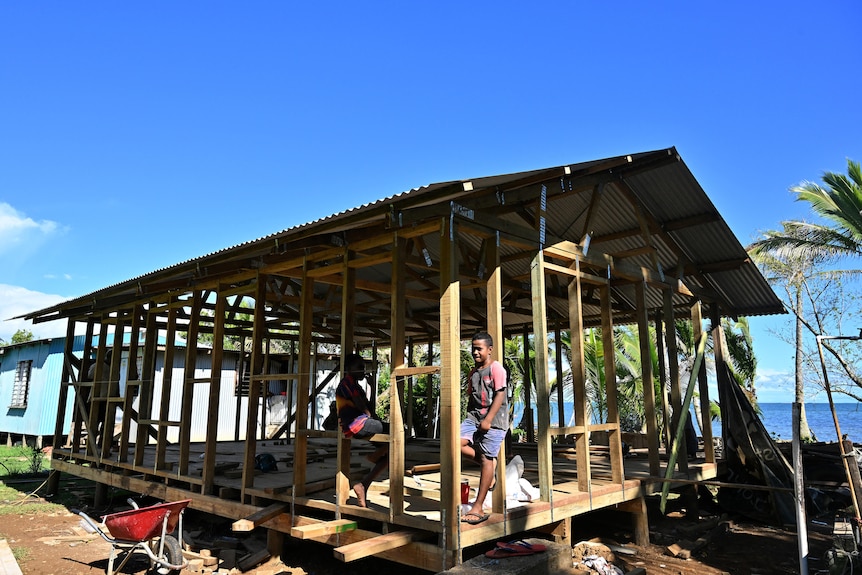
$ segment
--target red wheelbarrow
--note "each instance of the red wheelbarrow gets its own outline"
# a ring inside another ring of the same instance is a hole
[[[82,517],[91,530],[97,533],[112,546],[106,575],[114,575],[114,560],[123,553],[126,553],[116,570],[121,570],[135,552],[143,552],[148,556],[151,568],[161,575],[175,573],[187,566],[182,554],[182,514],[191,500],[185,500],[139,508],[133,500],[128,499],[134,509],[103,516],[103,523],[107,533],[95,521],[81,510],[71,510]],[[176,530],[179,523],[178,538],[168,535]]]

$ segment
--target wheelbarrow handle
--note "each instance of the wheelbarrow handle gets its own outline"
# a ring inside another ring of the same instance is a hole
[[[113,545],[115,540],[104,533],[104,532],[94,520],[83,511],[74,508],[69,511],[80,516],[93,531],[94,532],[99,534],[104,540]]]

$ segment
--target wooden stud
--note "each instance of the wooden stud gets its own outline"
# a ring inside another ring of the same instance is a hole
[[[146,312],[145,340],[142,363],[141,376],[142,384],[140,392],[138,411],[139,418],[133,459],[135,467],[143,465],[146,446],[149,442],[149,433],[152,429],[151,425],[142,423],[142,418],[151,418],[152,414],[154,394],[154,383],[156,354],[158,342],[157,313],[153,310],[154,306],[152,302]]]
[[[294,497],[305,495],[307,448],[307,438],[302,432],[308,429],[307,419],[309,396],[309,380],[311,376],[311,360],[314,344],[312,339],[314,294],[314,280],[306,275],[311,263],[306,261],[303,268],[303,276],[301,284],[300,331],[298,372],[300,376],[297,387],[294,457],[294,487],[293,491]]]
[[[440,322],[441,379],[440,386],[440,415],[441,483],[441,509],[445,549],[460,553],[459,537],[460,527],[459,513],[461,464],[460,447],[460,407],[461,401],[460,378],[460,284],[458,277],[456,234],[454,219],[450,217],[442,219],[441,234]]]
[[[635,284],[636,294],[638,332],[641,361],[641,371],[647,433],[648,451],[650,474],[656,476],[660,474],[660,461],[659,452],[660,448],[657,421],[652,361],[651,357],[649,323],[645,294],[645,282],[639,282]]]
[[[191,428],[194,399],[194,367],[196,363],[197,351],[197,343],[204,299],[203,291],[195,290],[192,299],[186,336],[186,347],[185,364],[182,383],[182,390],[180,407],[181,413],[180,417],[179,442],[180,451],[178,463],[180,475],[188,475],[188,471],[190,459]],[[175,339],[167,339],[166,344],[166,355],[168,349],[175,346]]]
[[[342,297],[341,346],[341,373],[346,374],[345,360],[347,355],[353,351],[354,345],[355,315],[356,269],[348,266],[343,276]],[[351,474],[350,465],[350,457],[351,443],[350,439],[345,437],[339,428],[338,433],[337,453],[336,496],[337,508],[336,517],[340,519],[340,506],[346,504],[349,497]],[[349,262],[349,252],[345,250],[344,257],[345,261]]]
[[[268,276],[259,273],[255,286],[252,337],[251,359],[249,367],[249,380],[247,409],[246,436],[244,445],[241,500],[245,502],[248,497],[247,490],[253,487],[257,444],[256,439],[256,432],[258,420],[260,397],[260,383],[254,380],[254,376],[263,374],[263,348],[266,331],[266,297]]]
[[[614,343],[613,322],[613,313],[610,286],[599,288],[601,303],[603,355],[605,379],[605,388],[607,412],[607,423],[616,425],[613,429],[608,432],[612,481],[621,484],[624,480],[624,472],[622,446],[618,405],[618,392],[616,376],[615,359],[616,348]]]
[[[217,291],[213,336],[208,405],[207,427],[204,452],[201,493],[206,494],[212,494],[214,486],[217,451],[217,442],[219,423],[219,412],[222,366],[225,333],[225,318],[227,302],[226,296]]]
[[[536,399],[538,414],[538,449],[539,485],[542,501],[549,502],[553,510],[553,470],[551,436],[549,432],[550,426],[550,384],[548,371],[547,336],[545,289],[544,252],[539,250],[531,263],[532,289],[533,333],[535,344]]]
[[[670,399],[672,412],[670,429],[672,438],[676,430],[682,414],[682,394],[679,373],[678,350],[676,339],[675,321],[672,298],[674,294],[669,290],[663,290],[664,301],[663,310],[665,328],[668,369],[670,384]],[[678,469],[684,473],[688,470],[686,454],[685,435],[680,438],[679,452],[683,455],[677,459]],[[673,443],[668,443],[669,449]]]
[[[485,251],[484,267],[488,275],[486,286],[487,332],[492,336],[494,342],[492,359],[499,362],[505,367],[505,344],[503,328],[502,305],[502,271],[500,265],[500,236],[498,231],[492,241],[484,241]],[[506,444],[502,442],[496,463],[496,487],[492,493],[492,510],[497,513],[504,513],[506,508]]]
[[[403,418],[402,412],[404,377],[396,377],[390,384],[389,395],[390,403],[389,488],[390,503],[389,508],[390,521],[394,522],[396,517],[404,513],[404,448],[405,444]],[[395,370],[406,367],[404,350],[406,343],[405,333],[406,315],[406,299],[405,294],[407,245],[406,240],[400,239],[396,233],[393,238],[392,261],[392,284],[390,313],[391,365]]]
[[[700,424],[704,446],[705,461],[709,463],[714,463],[715,459],[711,419],[709,412],[709,390],[706,366],[705,360],[701,365],[698,375],[698,381],[699,399],[701,407],[701,419]],[[696,301],[692,307],[692,320],[694,341],[699,341],[703,328],[702,323],[703,321],[701,301]]]
[[[584,338],[581,284],[579,278],[575,276],[569,284],[568,289],[571,355],[572,362],[571,367],[573,390],[575,423],[579,426],[589,426],[587,405],[586,380],[586,372],[584,354]],[[582,433],[576,439],[576,452],[578,487],[580,491],[589,491],[591,487],[589,452],[589,433]],[[575,267],[579,272],[580,264],[576,259]]]

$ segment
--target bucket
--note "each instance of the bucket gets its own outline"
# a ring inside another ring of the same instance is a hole
[[[460,495],[462,504],[467,504],[469,500],[470,492],[470,488],[468,480],[463,479],[461,483]]]

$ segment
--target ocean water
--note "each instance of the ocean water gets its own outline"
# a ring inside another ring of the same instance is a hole
[[[774,439],[792,441],[792,403],[760,403],[760,416],[765,428]],[[807,421],[818,441],[833,442],[837,440],[837,436],[832,414],[828,403],[805,403]],[[842,435],[846,435],[848,439],[857,444],[862,444],[862,403],[835,403],[835,409]],[[573,425],[572,410],[572,405],[567,403],[565,415],[569,425]],[[721,437],[721,423],[716,421],[712,423],[714,437]],[[556,422],[556,410],[552,408],[551,421]],[[522,413],[516,413],[515,425],[520,421]]]
[[[792,440],[792,403],[760,403],[761,417],[765,427],[773,438],[788,441]],[[838,440],[833,417],[828,403],[805,403],[805,410],[808,424],[818,441],[833,442]],[[835,409],[842,435],[846,435],[848,439],[855,443],[862,443],[862,404],[855,402],[853,403],[835,403]],[[718,432],[721,427],[715,428]]]

